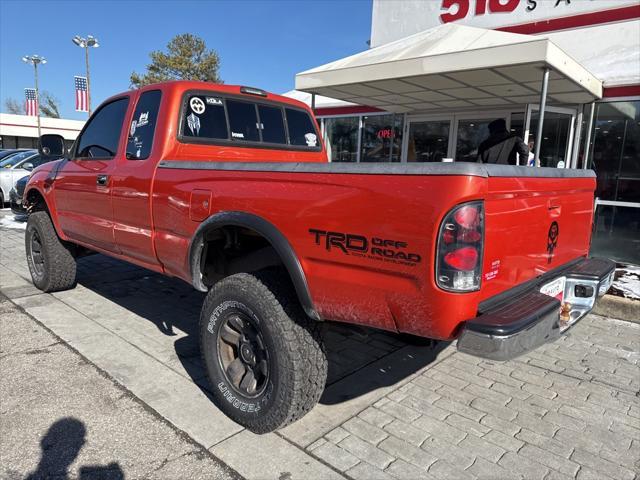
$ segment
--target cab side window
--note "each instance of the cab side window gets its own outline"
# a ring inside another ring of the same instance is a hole
[[[116,155],[123,123],[129,100],[125,97],[113,101],[101,107],[93,116],[77,141],[77,147],[74,158],[99,159],[111,159]]]
[[[151,90],[143,93],[140,97],[136,106],[129,130],[126,154],[127,159],[134,160],[140,160],[147,159],[151,152],[161,99],[161,91],[157,90]]]

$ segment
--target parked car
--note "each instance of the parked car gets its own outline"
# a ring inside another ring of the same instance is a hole
[[[22,197],[27,183],[30,175],[26,175],[18,180],[10,191],[9,196],[10,206],[13,213],[17,215],[26,215],[27,211],[24,207]]]
[[[312,112],[304,103],[253,88],[182,81],[153,85],[114,96],[100,106],[85,125],[67,158],[36,168],[29,179],[24,197],[29,214],[25,237],[28,267],[36,287],[48,292],[73,288],[76,281],[76,257],[90,249],[184,280],[207,294],[200,314],[200,346],[216,405],[235,421],[257,433],[271,432],[304,416],[318,400],[325,386],[327,361],[318,328],[323,320],[354,323],[441,340],[458,339],[457,349],[485,358],[505,361],[554,340],[584,316],[611,285],[615,265],[609,260],[588,258],[596,181],[594,171],[469,163],[330,164]],[[64,141],[59,135],[43,135],[41,153],[64,154]]]
[[[5,149],[0,151],[0,160],[2,160],[6,158],[11,155],[14,155],[18,153],[26,151],[28,149]]]
[[[43,162],[37,150],[25,150],[6,157],[0,161],[0,208],[4,207],[4,203],[9,199],[9,193],[14,184],[17,180],[30,172],[35,166],[39,165]]]

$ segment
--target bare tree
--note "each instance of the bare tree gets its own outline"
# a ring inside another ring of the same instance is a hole
[[[6,112],[12,114],[22,115],[26,113],[25,111],[24,104],[20,103],[20,102],[13,98],[6,98],[4,105]]]
[[[41,115],[52,118],[60,118],[59,107],[59,100],[49,92],[45,91],[39,93],[39,107]]]

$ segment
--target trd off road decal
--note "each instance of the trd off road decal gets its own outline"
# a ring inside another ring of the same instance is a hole
[[[548,259],[548,263],[551,263],[554,253],[555,248],[556,250],[559,234],[559,226],[557,222],[553,221],[550,226],[548,233],[547,245]]]
[[[421,255],[407,251],[408,243],[400,241],[375,237],[369,238],[361,235],[338,232],[327,231],[315,229],[309,229],[309,233],[314,237],[315,244],[323,246],[328,251],[337,250],[342,252],[343,254],[367,258],[373,260],[389,262],[412,266],[414,266],[421,261]]]

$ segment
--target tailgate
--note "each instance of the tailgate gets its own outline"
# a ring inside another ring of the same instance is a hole
[[[573,171],[567,170],[562,172],[563,178],[517,177],[488,177],[488,192],[485,202],[485,234],[481,297],[484,300],[587,254],[589,250],[592,225],[595,177],[585,177],[585,171]]]

